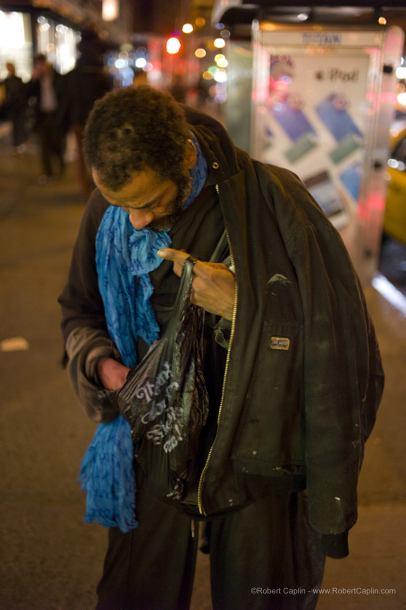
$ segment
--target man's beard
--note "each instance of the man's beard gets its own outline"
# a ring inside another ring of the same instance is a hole
[[[190,194],[192,187],[192,178],[188,175],[182,175],[173,180],[178,188],[178,192],[175,198],[170,205],[171,212],[163,217],[152,221],[146,228],[156,231],[167,231],[175,225],[182,215],[184,210],[184,206]]]

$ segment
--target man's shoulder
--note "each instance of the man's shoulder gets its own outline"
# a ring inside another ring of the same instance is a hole
[[[208,136],[211,142],[217,141],[222,143],[222,145],[228,148],[235,148],[234,144],[224,125],[217,119],[201,111],[183,104],[178,105],[184,110],[187,122],[190,127],[194,128],[200,133],[202,137]]]
[[[286,196],[289,193],[294,193],[297,195],[308,197],[309,194],[302,181],[295,173],[288,169],[277,165],[269,164],[250,158],[252,164],[262,189],[270,190],[275,197],[278,193],[282,196]]]
[[[278,166],[252,160],[260,188],[267,202],[275,211],[278,223],[291,233],[301,230],[307,230],[310,226],[324,231],[332,225],[301,180],[295,173],[288,169]]]
[[[263,173],[269,176],[272,176],[281,181],[301,182],[296,174],[290,170],[284,167],[260,161],[254,158],[250,157],[252,162],[256,169],[257,173]]]

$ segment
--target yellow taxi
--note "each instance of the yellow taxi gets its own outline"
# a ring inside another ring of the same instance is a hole
[[[386,204],[383,225],[383,233],[405,245],[406,245],[406,125],[403,121],[403,128],[395,128],[392,135],[391,153],[387,163],[388,178],[389,182],[386,199]]]

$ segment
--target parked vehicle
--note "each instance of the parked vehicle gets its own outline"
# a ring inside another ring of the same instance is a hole
[[[383,229],[384,235],[391,237],[406,245],[406,124],[403,122],[403,128],[398,129],[392,140],[391,147],[391,153],[387,163],[387,168],[389,177],[389,181],[383,225]]]

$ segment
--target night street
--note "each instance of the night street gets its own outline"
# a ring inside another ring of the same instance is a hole
[[[63,179],[44,186],[38,186],[39,164],[35,147],[31,144],[28,152],[15,156],[5,136],[0,142],[0,266],[0,360],[1,374],[0,449],[2,466],[0,528],[1,559],[0,570],[0,607],[5,610],[92,610],[96,601],[95,589],[101,574],[107,535],[102,526],[84,524],[85,495],[77,482],[81,459],[94,433],[95,425],[88,420],[73,396],[66,373],[61,366],[62,342],[58,296],[64,285],[74,242],[85,204],[80,197],[74,162],[69,162]],[[349,536],[350,556],[343,560],[328,559],[323,586],[331,592],[320,595],[318,610],[400,610],[406,608],[406,463],[404,455],[406,432],[405,404],[406,388],[406,312],[401,312],[369,285],[366,295],[380,343],[386,375],[386,387],[376,426],[368,443],[359,488],[359,519]],[[192,610],[211,610],[208,580],[208,557],[200,553]]]

